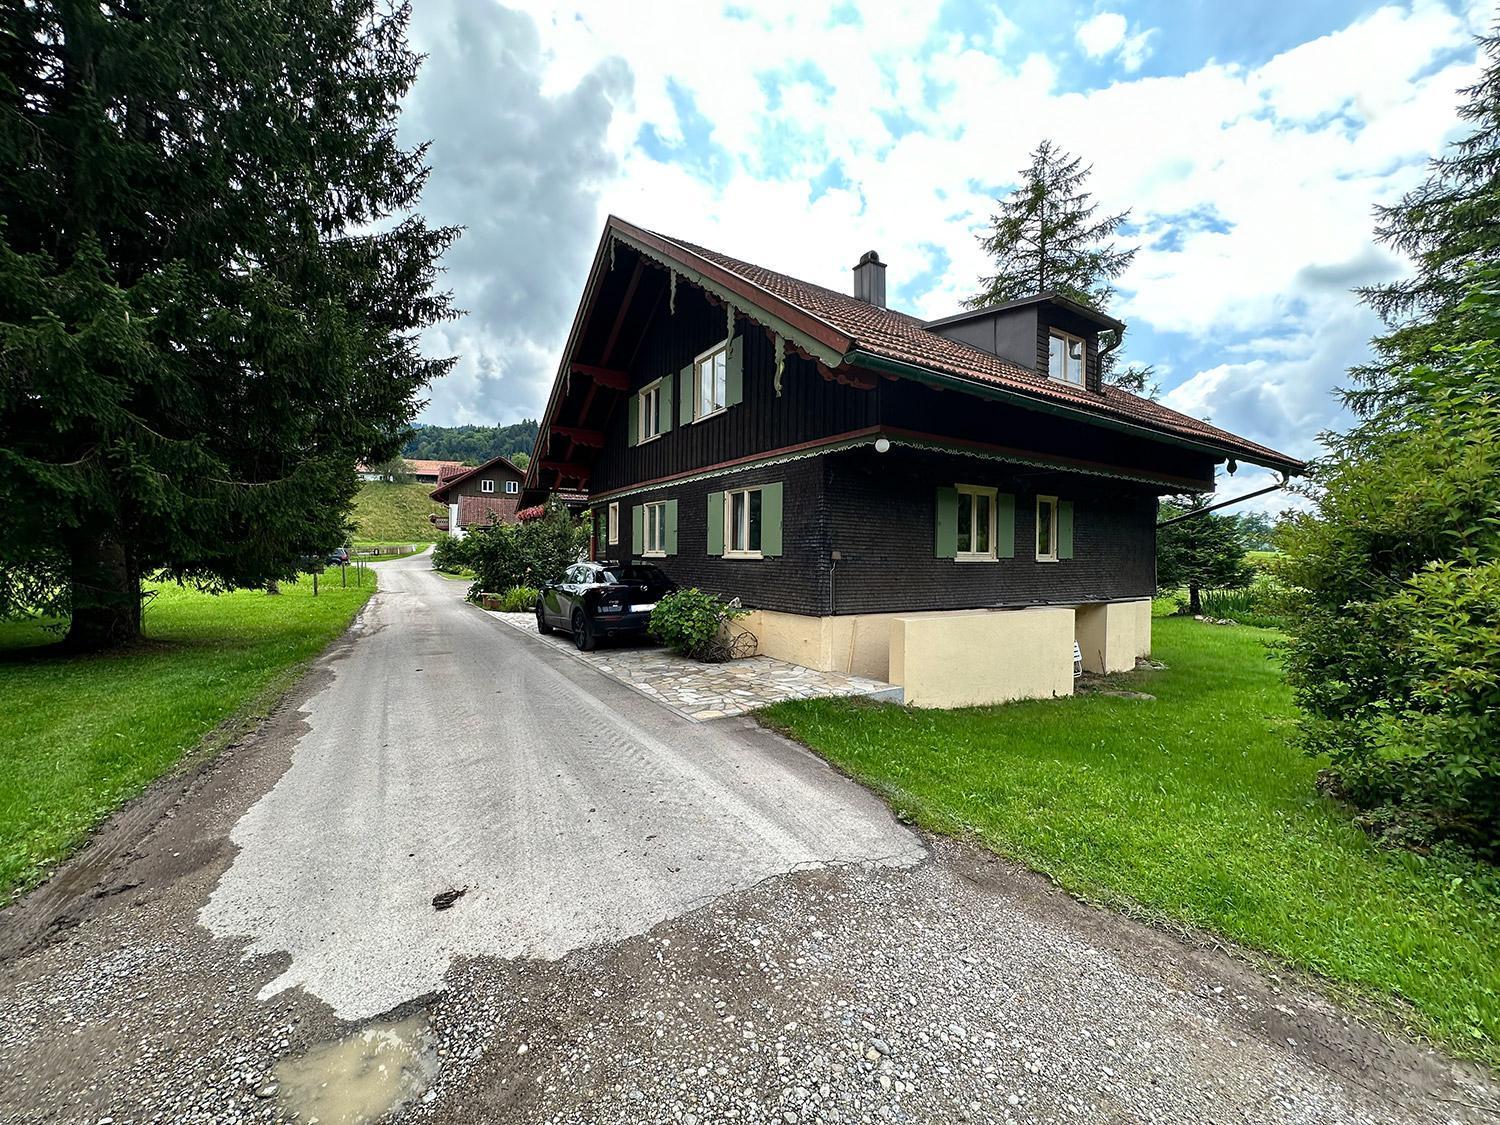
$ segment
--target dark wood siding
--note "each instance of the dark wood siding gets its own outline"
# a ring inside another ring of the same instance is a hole
[[[877,392],[860,390],[822,378],[813,363],[787,352],[780,398],[774,390],[774,345],[767,333],[748,319],[739,318],[736,329],[743,342],[743,401],[710,418],[683,426],[679,420],[680,386],[674,392],[672,429],[639,447],[628,445],[628,396],[619,396],[603,427],[607,441],[594,463],[589,491],[596,494],[636,483],[795,445],[873,425],[878,417]],[[675,316],[663,302],[646,334],[630,373],[632,395],[658,378],[672,377],[704,351],[726,338],[726,316],[721,307],[709,303],[697,290],[683,284],[678,290]]]
[[[1146,490],[1079,475],[1021,469],[996,462],[895,449],[884,455],[860,449],[825,457],[830,551],[838,551],[836,613],[865,613],[1092,602],[1152,596],[1155,586],[1155,496]],[[935,556],[936,488],[957,483],[987,486],[1015,495],[1015,557],[991,562],[961,562]],[[1037,495],[1051,495],[1074,504],[1074,555],[1056,562],[1035,561],[1035,503]]]
[[[679,483],[620,498],[620,542],[614,546],[600,544],[599,555],[616,561],[640,556],[633,541],[631,506],[675,498],[678,502],[677,554],[652,560],[682,587],[696,587],[726,598],[739,597],[748,608],[768,608],[804,614],[827,614],[827,509],[823,497],[823,458],[814,457],[773,466],[765,466],[699,481]],[[708,497],[710,493],[779,481],[783,483],[783,555],[761,559],[730,559],[708,555]]]

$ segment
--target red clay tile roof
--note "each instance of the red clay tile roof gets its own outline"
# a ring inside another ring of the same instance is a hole
[[[852,339],[860,351],[980,383],[996,385],[1063,406],[1195,440],[1257,463],[1264,462],[1298,473],[1306,467],[1299,460],[1126,391],[1108,385],[1100,393],[1053,380],[1040,373],[926,329],[922,320],[895,310],[877,307],[835,290],[809,283],[658,233],[654,236],[745,280],[796,307]]]
[[[458,497],[458,522],[460,527],[467,528],[488,526],[492,522],[516,522],[516,514],[518,507],[518,497],[502,497],[487,495],[463,495]]]

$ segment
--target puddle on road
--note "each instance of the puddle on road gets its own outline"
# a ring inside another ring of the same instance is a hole
[[[296,1113],[301,1122],[315,1119],[323,1125],[353,1125],[374,1122],[419,1097],[436,1076],[440,1064],[424,1012],[401,1021],[370,1024],[343,1039],[316,1046],[301,1056],[284,1060],[275,1067],[281,1106]]]

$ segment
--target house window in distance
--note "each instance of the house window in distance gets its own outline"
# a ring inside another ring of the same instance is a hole
[[[518,493],[519,489],[519,482],[512,480],[507,480],[505,486],[505,491],[507,495],[514,495]]]
[[[1058,501],[1056,497],[1040,495],[1037,499],[1036,516],[1036,560],[1042,562],[1058,562],[1058,551],[1057,523]]]
[[[639,397],[639,424],[638,443],[644,443],[660,435],[660,380],[641,390]]]
[[[487,494],[495,492],[495,482],[491,479],[482,479],[480,483],[481,487],[481,492]]]
[[[613,545],[619,543],[619,506],[618,501],[608,504],[607,513],[607,539],[609,544]]]
[[[643,539],[642,554],[647,557],[665,557],[667,538],[667,502],[656,502],[643,505],[642,517],[643,531]]]

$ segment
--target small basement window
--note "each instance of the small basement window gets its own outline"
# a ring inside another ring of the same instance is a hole
[[[661,432],[660,423],[661,387],[659,379],[642,390],[639,395],[639,422],[638,443],[644,443],[659,436]]]
[[[1058,381],[1081,386],[1085,384],[1086,343],[1083,338],[1054,329],[1050,335],[1048,376]]]
[[[725,503],[726,557],[762,558],[762,514],[763,504],[762,489],[756,488],[725,492]]]
[[[607,525],[607,542],[612,545],[619,543],[619,502],[613,502],[608,505],[606,521]]]
[[[480,483],[482,493],[494,493],[495,489],[495,483],[493,479],[482,479]]]
[[[1036,559],[1040,562],[1058,562],[1058,498],[1051,496],[1038,496],[1036,510]]]
[[[667,543],[667,510],[668,506],[666,502],[654,502],[643,505],[642,517],[643,531],[643,542],[641,553],[647,557],[658,557],[665,556]]]
[[[695,421],[710,417],[724,410],[727,404],[727,362],[729,341],[725,340],[697,358],[694,365],[694,379],[693,416]]]
[[[996,488],[960,484],[955,486],[957,494],[957,540],[955,559],[962,561],[990,561],[996,559]]]

